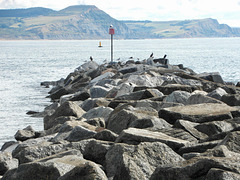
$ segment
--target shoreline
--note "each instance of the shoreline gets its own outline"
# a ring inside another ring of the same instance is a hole
[[[48,96],[54,102],[41,113],[44,117],[44,131],[36,131],[29,126],[15,134],[16,142],[5,143],[0,154],[0,159],[5,159],[5,166],[0,171],[0,178],[5,179],[27,178],[31,179],[46,178],[49,172],[53,172],[50,179],[68,179],[75,176],[93,177],[101,179],[138,179],[156,179],[160,177],[174,179],[176,175],[181,179],[187,179],[193,177],[200,178],[209,178],[216,177],[215,171],[221,172],[217,175],[229,173],[235,177],[240,177],[240,163],[231,165],[236,159],[240,158],[238,141],[236,139],[240,133],[240,106],[240,88],[233,84],[224,82],[220,74],[216,72],[198,74],[182,65],[171,65],[168,60],[162,58],[155,60],[151,57],[146,60],[140,61],[129,60],[125,63],[116,62],[100,65],[93,61],[89,61],[83,64],[65,78],[52,82],[42,82],[42,86],[48,87],[53,86]],[[65,167],[63,172],[60,167]],[[198,174],[200,170],[204,174]]]

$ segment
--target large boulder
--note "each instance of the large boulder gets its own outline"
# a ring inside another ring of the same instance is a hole
[[[178,106],[161,109],[159,112],[159,117],[164,119],[171,124],[174,124],[178,119],[182,119],[200,123],[218,120],[222,120],[229,119],[233,118],[231,113],[235,113],[239,109],[232,107],[231,107],[225,104],[209,103],[205,103],[201,104],[191,105],[182,106]]]
[[[91,87],[90,90],[90,97],[93,98],[97,98],[106,97],[106,96],[108,93],[113,87],[105,87],[96,85],[96,86]]]
[[[80,141],[84,139],[88,139],[94,137],[94,136],[96,133],[97,132],[86,128],[82,126],[78,126],[74,127],[74,128],[66,139],[68,141],[73,142]]]
[[[115,142],[120,143],[135,144],[135,145],[140,143],[143,142],[161,142],[167,145],[176,151],[180,148],[189,144],[189,141],[184,140],[172,137],[160,132],[156,132],[143,129],[132,128],[128,128],[128,129],[122,131],[122,132],[116,140]]]
[[[206,73],[197,74],[196,77],[197,77],[210,81],[218,83],[225,84],[219,72],[209,72],[211,73],[204,72]]]
[[[121,133],[122,130],[127,129],[132,122],[138,119],[142,119],[151,116],[157,116],[156,112],[158,112],[152,108],[133,108],[132,106],[128,106],[125,108],[121,109],[121,106],[119,109],[117,108],[111,113],[109,118],[107,122],[107,128],[112,131],[118,134]]]
[[[97,107],[101,107],[102,106],[106,107],[108,106],[110,102],[104,98],[89,98],[86,100],[80,105],[81,107],[84,111],[88,111],[93,108]]]
[[[189,105],[195,104],[210,103],[219,103],[219,104],[223,103],[223,102],[214,98],[211,98],[211,97],[200,94],[194,94],[192,95],[187,99],[186,104]]]
[[[238,153],[240,152],[240,131],[234,131],[236,132],[232,132],[227,135],[218,145],[224,145],[231,151]]]
[[[69,101],[68,101],[64,103],[59,107],[56,110],[51,116],[45,116],[44,119],[44,129],[46,130],[51,128],[57,124],[59,123],[55,121],[56,118],[62,116],[71,116],[78,117],[78,118],[82,116],[85,112],[77,103]]]
[[[160,86],[162,85],[164,81],[160,78],[158,77],[160,76],[155,76],[151,77],[153,76],[146,74],[142,75],[132,75],[128,78],[127,82],[130,83],[134,84],[138,86],[142,86],[153,87]]]
[[[140,179],[145,180],[149,179],[152,173],[158,165],[178,164],[180,162],[184,160],[182,157],[177,154],[167,146],[165,144],[158,142],[145,142],[138,145],[115,144],[106,154],[106,169],[107,175],[109,179],[122,180]]]

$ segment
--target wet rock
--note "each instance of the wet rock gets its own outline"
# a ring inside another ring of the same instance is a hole
[[[145,142],[138,145],[115,144],[106,154],[106,169],[107,175],[109,179],[114,179],[119,180],[123,179],[127,180],[134,179],[141,179],[145,180],[149,179],[156,166],[161,165],[173,164],[177,164],[183,160],[183,158],[177,154],[164,144],[159,142]]]
[[[214,98],[218,100],[221,100],[222,96],[227,94],[227,92],[223,89],[219,87],[220,88],[218,88],[215,90],[207,94],[207,96]]]
[[[7,152],[0,152],[0,175],[4,175],[8,170],[13,169],[18,167],[18,160],[12,157],[11,153]]]
[[[174,124],[178,119],[182,119],[200,123],[218,120],[222,120],[229,119],[233,118],[231,112],[233,112],[237,111],[237,108],[234,108],[229,106],[225,104],[208,103],[204,103],[204,104],[191,105],[181,106],[172,107],[168,108],[165,108],[159,111],[159,117],[164,119],[171,124]]]
[[[81,117],[85,112],[82,108],[78,106],[75,102],[68,101],[66,102],[56,109],[56,111],[50,116],[45,116],[44,119],[44,129],[46,130],[53,127],[56,123],[55,120],[57,117],[64,116],[68,116]]]
[[[222,96],[221,101],[222,101],[230,106],[240,106],[240,94],[226,94]]]
[[[18,130],[14,136],[17,141],[25,141],[25,140],[37,137],[37,135],[33,128],[30,126],[28,126],[22,130]]]
[[[189,92],[183,91],[175,91],[173,92],[164,99],[165,102],[179,103],[186,104],[186,103],[188,99],[191,95]]]
[[[143,129],[132,128],[128,128],[128,129],[122,131],[122,132],[116,140],[115,142],[120,143],[135,144],[135,145],[140,143],[143,142],[161,142],[167,145],[176,151],[177,150],[182,147],[190,143],[188,141],[175,138],[169,136],[163,133],[159,132],[155,132]]]

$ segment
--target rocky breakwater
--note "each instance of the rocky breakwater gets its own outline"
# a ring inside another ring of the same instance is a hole
[[[15,134],[16,142],[8,142],[3,145],[0,155],[0,172],[1,180],[60,180],[83,179],[103,180],[110,179],[114,180],[147,179],[185,180],[190,179],[216,179],[221,180],[240,179],[240,107],[240,89],[233,84],[224,82],[218,73],[209,73],[197,74],[192,70],[179,65],[175,66],[150,59],[136,62],[130,61],[123,64],[115,63],[99,65],[95,61],[90,61],[82,65],[64,79],[56,82],[45,82],[41,84],[47,86],[54,84],[48,97],[54,102],[44,110],[44,131],[37,132],[29,126]]]

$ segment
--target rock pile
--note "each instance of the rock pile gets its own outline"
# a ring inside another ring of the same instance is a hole
[[[163,179],[170,180],[207,179],[227,180],[232,179],[240,179],[240,88],[234,85],[227,85],[222,79],[219,73],[209,73],[197,74],[192,70],[179,65],[162,64],[149,59],[145,61],[129,61],[124,64],[114,63],[99,65],[93,60],[82,65],[64,79],[56,82],[45,82],[41,84],[48,87],[54,84],[48,96],[54,102],[44,110],[44,131],[36,132],[29,126],[15,134],[16,142],[8,142],[3,145],[0,155],[0,180],[38,180],[42,179],[55,180],[87,179],[100,180],[127,180],[133,179],[150,180]]]

